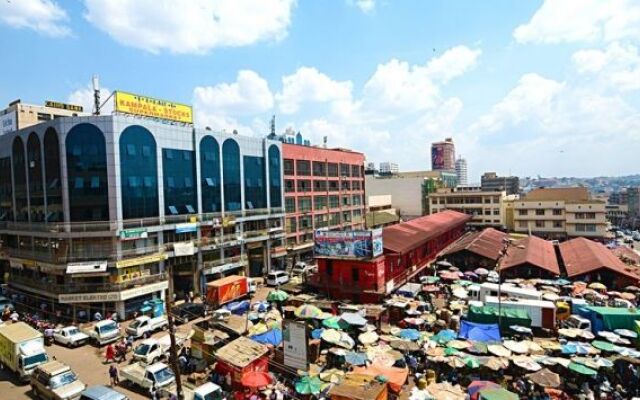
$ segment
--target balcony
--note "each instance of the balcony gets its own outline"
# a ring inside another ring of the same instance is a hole
[[[117,292],[145,285],[159,282],[167,280],[168,276],[164,273],[149,275],[132,279],[119,283],[95,283],[69,282],[65,284],[57,284],[50,282],[45,282],[21,276],[12,276],[10,279],[10,285],[17,284],[16,286],[22,286],[33,289],[38,289],[53,294],[97,293],[102,292]]]

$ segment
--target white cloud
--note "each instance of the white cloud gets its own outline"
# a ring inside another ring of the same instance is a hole
[[[375,8],[376,4],[375,0],[355,0],[355,4],[361,11],[365,13],[369,13],[373,11]]]
[[[315,102],[322,103],[337,102],[335,106],[343,110],[350,105],[352,86],[352,81],[344,81],[342,82],[333,80],[326,75],[320,72],[316,68],[306,67],[301,67],[294,74],[282,77],[282,91],[276,94],[276,98],[279,104],[280,111],[286,114],[292,114],[299,110],[301,104],[308,102]]]
[[[172,53],[205,53],[213,48],[246,46],[260,41],[279,40],[285,37],[290,23],[295,0],[108,0],[85,0],[87,20],[110,35],[121,44],[138,48],[154,53],[166,50]]]
[[[237,75],[236,81],[232,83],[221,83],[214,86],[203,86],[194,88],[194,105],[199,109],[226,115],[250,115],[266,111],[273,107],[273,96],[269,88],[267,81],[255,72],[250,70],[240,70]]]
[[[427,64],[425,72],[431,79],[446,83],[452,79],[462,75],[473,68],[477,65],[477,61],[481,54],[481,50],[477,49],[471,49],[466,46],[459,46],[447,50],[441,55],[430,60]]]
[[[67,25],[68,17],[67,12],[55,2],[51,0],[4,0],[0,2],[0,23],[7,25],[14,28],[25,28],[34,30],[43,35],[54,37],[62,37],[70,35],[71,31]]]
[[[640,54],[637,46],[633,45],[627,45],[616,42],[610,44],[604,49],[594,49],[580,50],[573,54],[572,60],[578,72],[582,74],[595,74],[600,80],[614,88],[624,91],[636,90],[640,89]]]
[[[94,91],[91,82],[84,87],[77,89],[68,96],[68,103],[83,106],[85,112],[93,112],[94,108]],[[101,103],[104,103],[101,108],[101,114],[111,114],[113,110],[113,98],[107,101],[107,100],[111,94],[111,90],[105,87],[100,89],[100,95]]]
[[[545,0],[543,4],[528,22],[517,27],[513,34],[517,41],[523,43],[555,43],[602,40],[609,41],[618,40],[626,38],[640,38],[640,3],[633,0]]]

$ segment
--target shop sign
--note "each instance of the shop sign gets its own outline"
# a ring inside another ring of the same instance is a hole
[[[121,230],[119,236],[122,241],[142,239],[146,239],[148,237],[148,233],[146,228],[138,228],[134,229],[131,229]]]
[[[37,267],[37,263],[35,261],[26,259],[14,258],[10,258],[10,267],[13,268],[19,269],[28,268],[34,269]]]
[[[13,111],[6,114],[0,115],[0,136],[17,130],[17,112]]]
[[[174,243],[173,246],[174,252],[174,256],[178,257],[183,256],[191,256],[195,254],[195,248],[194,244],[191,240],[190,242],[186,242]]]
[[[324,231],[320,230],[315,230],[314,241],[315,245],[314,250],[315,254],[320,256],[331,257],[364,258],[373,258],[383,254],[383,248],[382,229],[375,229],[373,230]]]
[[[183,223],[179,224],[176,224],[175,232],[176,234],[185,233],[192,233],[197,231],[197,223]]]
[[[308,368],[307,355],[308,341],[308,337],[305,323],[296,321],[284,320],[283,325],[284,365],[300,370],[306,371]]]
[[[164,261],[168,258],[167,254],[163,253],[157,253],[151,255],[140,257],[122,260],[116,262],[116,268],[126,268],[138,265],[142,265],[147,264]]]
[[[231,216],[225,216],[222,220],[222,226],[224,227],[234,226],[236,221],[234,216],[230,215]]]
[[[107,260],[103,261],[93,261],[85,262],[71,263],[67,264],[66,273],[69,274],[99,273],[106,272],[107,268]]]
[[[10,268],[15,269],[21,270],[24,269],[24,265],[20,262],[17,261],[13,259],[10,259],[9,264],[10,262]]]
[[[129,93],[121,91],[115,91],[115,111],[123,113],[142,116],[162,119],[190,124],[193,124],[193,116],[192,107],[182,104]]]
[[[148,294],[166,290],[169,286],[167,281],[164,281],[126,290],[120,292],[120,300],[123,301],[133,298]]]
[[[240,264],[234,263],[228,263],[230,264],[225,264],[218,266],[207,268],[202,271],[206,275],[221,273],[235,269],[239,268],[242,266]]]
[[[79,112],[83,112],[83,107],[78,105],[69,104],[60,102],[50,101],[45,101],[45,106],[51,108],[56,108],[70,111]]]
[[[114,302],[120,300],[120,292],[105,292],[103,293],[93,293],[71,294],[60,294],[58,297],[58,301],[61,303],[80,303],[103,302]]]

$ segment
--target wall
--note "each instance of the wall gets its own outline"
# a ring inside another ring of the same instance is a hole
[[[423,215],[422,202],[422,186],[424,179],[423,177],[416,177],[404,178],[400,177],[382,178],[367,175],[365,178],[365,192],[367,197],[378,195],[391,195],[393,208],[398,209],[402,219],[412,219]]]

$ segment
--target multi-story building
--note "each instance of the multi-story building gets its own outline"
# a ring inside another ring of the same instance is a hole
[[[431,148],[431,165],[433,171],[455,171],[455,147],[452,138],[446,138],[444,141],[432,143]]]
[[[365,188],[364,167],[364,154],[344,149],[330,149],[321,147],[283,143],[284,188],[286,219],[286,245],[290,261],[309,258],[313,256],[313,232],[318,229],[360,229],[364,227],[365,205],[364,192]]]
[[[116,310],[120,316],[130,316],[146,299],[161,298],[171,282],[178,297],[188,291],[201,292],[207,281],[232,273],[261,276],[271,268],[283,268],[284,247],[281,142],[197,129],[192,126],[127,115],[58,118],[0,136],[0,238],[9,263],[9,287],[26,306],[46,305],[45,311],[70,316],[99,310],[104,314]]]
[[[61,117],[85,116],[90,114],[83,112],[83,108],[80,106],[56,102],[47,101],[44,106],[23,103],[18,99],[7,106],[4,110],[0,110],[0,135],[11,132]]]
[[[606,216],[606,205],[604,201],[592,199],[587,188],[583,187],[571,187],[569,188],[552,188],[534,189],[519,199],[506,204],[507,214],[512,214],[512,220],[507,228],[519,233],[534,234],[545,238],[562,239],[582,236],[592,238],[605,238],[607,225]]]
[[[455,165],[455,169],[458,183],[459,186],[468,186],[468,175],[467,162],[465,158],[459,157],[456,161]]]
[[[469,226],[505,228],[505,221],[504,204],[507,196],[505,191],[483,191],[480,187],[462,186],[454,188],[448,188],[438,189],[436,192],[428,194],[427,199],[429,203],[429,213],[433,214],[447,210],[454,210],[471,216],[471,220],[467,222]]]
[[[379,174],[382,175],[389,175],[396,174],[399,172],[399,168],[397,163],[391,162],[381,162],[379,165]]]
[[[407,220],[428,214],[428,203],[425,196],[439,188],[446,187],[455,187],[457,183],[456,172],[442,171],[415,171],[413,172],[402,172],[392,175],[386,176],[380,175],[376,176],[372,175],[366,175],[365,180],[365,188],[367,197],[382,195],[391,195],[392,199],[392,207],[398,211],[401,218]]]
[[[520,189],[519,178],[516,176],[503,177],[497,176],[496,172],[485,172],[481,177],[481,187],[483,191],[506,191],[507,195],[515,195],[520,193]]]
[[[636,218],[640,216],[640,187],[629,187],[626,192],[627,194],[626,198],[628,207],[628,213],[631,218]]]
[[[620,227],[628,225],[631,222],[629,218],[628,206],[620,204],[605,204],[606,213],[606,217],[609,222],[614,226]]]

